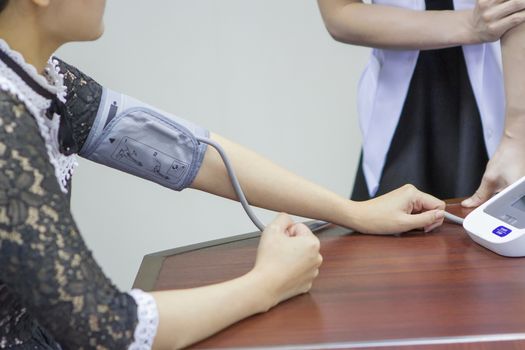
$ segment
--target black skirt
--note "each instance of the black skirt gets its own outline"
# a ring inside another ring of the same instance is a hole
[[[414,72],[400,118],[389,149],[376,196],[381,195],[408,183],[413,184],[419,189],[442,199],[464,197],[473,194],[480,184],[488,159],[480,116],[469,78],[461,46],[445,49],[421,51]],[[363,171],[361,157],[351,198],[355,200],[366,200],[370,198]],[[452,9],[452,1],[427,1],[427,9]]]

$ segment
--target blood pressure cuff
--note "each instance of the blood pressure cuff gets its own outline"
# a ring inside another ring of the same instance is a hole
[[[106,89],[105,88],[97,115],[89,135],[79,154],[83,157],[93,161],[140,177],[157,183],[163,186],[179,191],[191,185],[201,166],[207,146],[197,141],[196,137],[209,137],[209,131],[168,113],[159,110],[125,95]]]

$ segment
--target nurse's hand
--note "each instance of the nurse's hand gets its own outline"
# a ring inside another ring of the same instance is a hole
[[[430,195],[420,191],[412,185],[407,185],[381,196],[361,203],[359,214],[360,219],[355,228],[358,232],[374,234],[391,234],[400,233],[416,229],[423,229],[428,232],[439,226],[443,223],[445,204],[444,202]]]
[[[495,194],[525,175],[525,140],[522,138],[511,138],[506,135],[502,139],[498,148],[494,155],[488,163],[480,185],[477,191],[469,198],[463,201],[462,204],[465,207],[476,207],[482,204],[488,200]]]
[[[476,42],[490,42],[498,40],[510,29],[524,22],[525,22],[525,1],[519,0],[477,0],[475,8],[471,11],[470,26]]]

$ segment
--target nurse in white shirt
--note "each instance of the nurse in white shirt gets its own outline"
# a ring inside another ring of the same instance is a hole
[[[500,45],[499,39],[507,32],[525,21],[525,1],[515,0],[376,0],[366,5],[360,0],[318,0],[322,15],[328,30],[335,39],[347,43],[373,47],[372,55],[359,84],[358,109],[363,139],[363,152],[351,199],[363,200],[385,193],[406,183],[411,183],[420,189],[441,198],[464,197],[474,195],[462,204],[469,206],[478,205],[504,186],[525,174],[525,161],[514,159],[502,168],[501,163],[522,146],[515,139],[507,140],[508,129],[525,128],[525,123],[506,112]]]

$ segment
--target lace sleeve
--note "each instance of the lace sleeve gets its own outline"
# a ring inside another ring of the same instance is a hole
[[[67,109],[65,116],[69,120],[73,130],[73,136],[80,150],[82,148],[90,132],[96,117],[103,93],[103,87],[94,80],[80,71],[80,70],[56,58],[61,73],[64,75],[64,83],[67,89],[66,104]]]
[[[43,140],[40,136],[34,119],[27,111],[24,105],[16,101],[14,97],[5,93],[0,94],[0,278],[18,297],[31,314],[51,333],[64,349],[125,349],[132,345],[138,322],[138,308],[133,296],[119,291],[104,274],[87,248],[76,226],[69,209],[67,199],[60,189],[54,175],[52,166],[49,162]]]

